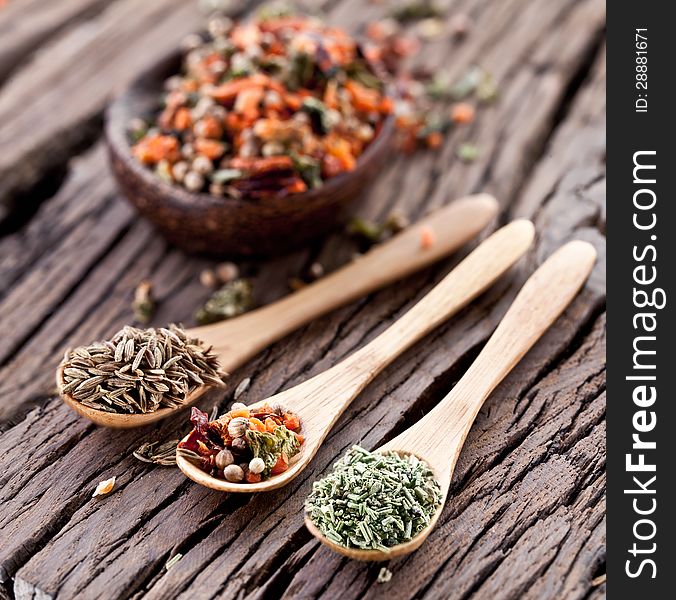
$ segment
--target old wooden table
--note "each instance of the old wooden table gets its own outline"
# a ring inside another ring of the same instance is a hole
[[[11,0],[0,11],[0,309],[0,596],[22,598],[365,598],[599,598],[605,595],[605,280],[605,98],[604,5],[603,0],[461,0],[440,2],[449,14],[470,14],[476,25],[463,42],[443,38],[427,45],[414,59],[430,68],[445,67],[455,77],[475,62],[490,70],[499,82],[502,97],[470,126],[450,134],[441,150],[398,158],[380,175],[360,213],[380,219],[396,206],[414,218],[465,193],[486,189],[501,201],[503,222],[519,215],[535,220],[538,242],[519,270],[390,367],[347,411],[305,474],[284,489],[266,495],[229,497],[194,485],[175,469],[139,463],[131,454],[144,440],[171,438],[184,424],[183,419],[142,431],[116,432],[98,428],[72,414],[55,396],[52,374],[64,348],[107,336],[132,319],[130,302],[136,283],[150,277],[161,302],[153,323],[187,322],[206,294],[197,277],[208,261],[189,257],[170,247],[119,197],[109,175],[100,138],[102,109],[112,93],[203,21],[194,3],[183,0]],[[373,448],[419,418],[446,393],[476,354],[508,306],[524,276],[560,244],[572,238],[591,240],[601,257],[588,284],[567,312],[483,407],[462,454],[447,505],[436,530],[420,552],[389,565],[394,577],[387,585],[375,582],[380,567],[347,561],[321,547],[303,527],[302,504],[312,482],[354,441]],[[457,258],[327,316],[285,339],[232,375],[230,390],[214,399],[228,406],[235,383],[250,376],[247,402],[293,385],[351,353],[397,318],[456,262]],[[265,302],[287,291],[287,279],[315,259],[331,269],[347,260],[355,248],[338,234],[325,243],[290,256],[246,266]],[[317,0],[303,3],[353,31],[387,11],[382,4],[356,0]],[[479,145],[482,155],[472,164],[461,163],[454,154],[463,139]],[[117,475],[117,490],[103,502],[90,498],[97,481]],[[168,571],[164,563],[179,552],[183,558]]]

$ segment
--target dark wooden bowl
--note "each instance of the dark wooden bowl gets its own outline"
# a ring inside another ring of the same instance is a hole
[[[123,193],[142,215],[152,221],[169,241],[187,251],[223,255],[275,255],[324,235],[345,217],[348,206],[359,198],[371,180],[375,177],[387,158],[394,136],[394,120],[391,116],[384,122],[378,134],[359,158],[355,169],[327,180],[321,188],[285,197],[271,197],[263,200],[220,198],[203,193],[192,193],[181,187],[162,181],[132,157],[127,131],[130,120],[139,116],[147,118],[157,111],[163,80],[179,70],[181,55],[176,51],[139,76],[125,92],[110,104],[106,112],[106,136],[112,170]]]

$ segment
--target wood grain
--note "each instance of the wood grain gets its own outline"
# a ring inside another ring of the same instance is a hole
[[[38,0],[23,0],[19,2],[9,2],[0,13],[0,83],[24,62],[28,60],[32,52],[61,31],[72,26],[77,22],[94,16],[109,3],[104,0],[63,0],[46,4]]]
[[[26,200],[41,205],[27,223],[0,240],[0,503],[0,579],[5,592],[18,598],[47,597],[348,598],[598,598],[606,589],[590,582],[605,571],[605,267],[603,262],[605,222],[605,79],[603,51],[604,4],[598,0],[551,2],[543,0],[460,0],[441,4],[472,16],[476,27],[464,42],[441,39],[424,48],[413,60],[457,74],[476,62],[491,70],[500,85],[501,99],[480,111],[474,124],[451,133],[440,151],[395,158],[374,184],[362,216],[379,219],[396,206],[413,218],[464,194],[485,190],[500,199],[505,221],[518,216],[534,219],[538,233],[537,246],[519,272],[497,285],[412,352],[407,352],[376,379],[346,411],[307,470],[289,487],[258,498],[228,497],[191,484],[176,470],[150,467],[135,460],[130,453],[150,436],[179,437],[184,420],[113,436],[73,416],[54,396],[52,373],[64,348],[106,336],[131,319],[132,290],[142,278],[152,278],[160,303],[154,322],[185,321],[209,292],[198,284],[199,271],[210,262],[186,257],[169,246],[116,195],[99,145],[74,157],[85,124],[94,122],[112,88],[125,83],[145,58],[173,44],[198,18],[191,3],[117,1],[95,16],[62,28],[33,52],[30,71],[22,64],[0,90],[3,206],[16,188],[31,191],[50,165],[68,163],[68,176],[55,196]],[[563,317],[486,402],[470,432],[451,485],[449,501],[425,549],[390,565],[395,577],[388,585],[376,584],[378,568],[349,562],[318,546],[302,525],[302,504],[309,486],[355,440],[375,449],[429,411],[462,374],[509,305],[520,282],[560,243],[578,236],[593,243],[601,257],[583,291]],[[372,339],[412,305],[458,261],[454,259],[320,319],[277,344],[233,374],[231,390],[244,376],[252,379],[246,402],[274,394],[323,370]],[[350,258],[356,247],[337,234],[322,244],[278,259],[245,265],[263,304],[286,293],[286,280],[317,259],[330,271]],[[355,31],[385,8],[352,0],[326,2],[331,19]],[[480,146],[481,156],[469,165],[455,159],[457,144],[466,139]],[[96,482],[117,474],[117,490],[102,502],[90,499]],[[230,391],[204,400],[204,408],[231,403]],[[184,556],[169,572],[163,565],[176,552]]]

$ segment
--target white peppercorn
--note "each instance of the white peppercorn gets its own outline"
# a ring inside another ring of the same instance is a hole
[[[227,481],[232,482],[241,482],[244,478],[244,472],[242,468],[238,465],[234,464],[229,464],[224,470],[224,476]]]
[[[254,474],[258,474],[262,473],[265,468],[265,464],[262,458],[258,457],[254,457],[249,463],[249,471]]]
[[[237,417],[232,419],[228,425],[228,434],[233,438],[239,438],[245,435],[246,431],[248,430],[249,424],[247,419],[243,417]]]
[[[229,262],[225,262],[218,265],[215,269],[215,271],[221,283],[225,284],[235,279],[239,276],[239,269],[235,263]]]
[[[190,191],[196,192],[201,190],[204,185],[204,180],[203,176],[199,173],[192,170],[185,174],[184,180],[184,184],[186,188]]]
[[[233,25],[232,20],[226,17],[222,17],[218,16],[210,19],[208,23],[208,29],[209,33],[213,38],[222,37],[226,36],[228,32],[229,32]]]
[[[200,155],[195,158],[192,163],[192,170],[202,175],[210,173],[213,169],[213,164],[211,160],[205,156]]]
[[[217,284],[217,280],[215,275],[213,271],[209,269],[204,269],[200,274],[200,283],[205,287],[210,288],[214,288]]]
[[[193,109],[191,115],[194,120],[198,121],[203,118],[212,107],[215,106],[215,102],[212,97],[204,96],[199,99]]]
[[[175,181],[182,182],[185,176],[189,170],[189,164],[185,161],[179,161],[174,164],[172,168],[172,175]]]
[[[137,117],[131,119],[128,123],[127,127],[128,131],[135,133],[138,132],[144,132],[147,128],[147,123],[142,119]]]
[[[263,102],[266,107],[271,106],[279,106],[283,101],[281,94],[275,90],[270,90],[265,93],[264,97]]]
[[[271,141],[266,143],[262,146],[261,151],[262,155],[266,157],[284,154],[284,145],[277,141]]]
[[[369,141],[373,138],[374,134],[374,130],[370,125],[366,124],[361,124],[357,129],[355,133],[357,138],[362,141]]]
[[[197,48],[202,45],[203,41],[201,35],[192,33],[186,36],[182,39],[180,45],[183,50],[191,50]]]
[[[174,75],[165,80],[164,85],[165,91],[173,91],[181,89],[182,82],[181,77],[177,75]]]
[[[195,150],[193,145],[189,143],[187,143],[182,145],[181,149],[181,153],[185,158],[190,159],[194,157],[195,155]]]
[[[234,463],[234,457],[231,451],[227,448],[222,450],[217,454],[215,459],[216,465],[219,469],[224,470],[228,466]]]
[[[309,269],[309,274],[313,279],[317,279],[321,278],[324,274],[324,268],[322,264],[318,262],[313,262]]]

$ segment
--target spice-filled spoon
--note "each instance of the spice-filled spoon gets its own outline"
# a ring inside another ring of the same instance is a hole
[[[408,541],[378,549],[349,548],[326,537],[332,536],[343,541],[332,523],[320,522],[326,536],[311,518],[314,510],[317,519],[323,519],[326,512],[317,507],[335,503],[343,495],[320,484],[315,485],[309,501],[305,521],[308,528],[322,543],[341,554],[357,560],[383,561],[407,554],[417,549],[431,532],[443,508],[456,462],[469,431],[486,398],[554,322],[574,298],[592,270],[596,257],[595,247],[585,242],[573,241],[558,250],[538,268],[525,284],[479,355],[450,393],[432,410],[418,422],[372,453],[355,448],[350,462],[373,461],[384,455],[405,471],[413,468],[399,463],[404,457],[420,471],[420,464],[432,471],[413,491],[420,494],[420,504],[417,508],[423,510],[423,505],[429,509],[427,524]],[[365,482],[378,477],[380,466],[376,466],[361,476]],[[366,531],[367,546],[373,546],[372,532]],[[426,489],[435,480],[438,485],[428,496]],[[371,510],[377,509],[377,503],[371,500]],[[439,501],[434,509],[433,496]],[[410,512],[420,516],[420,510]]]
[[[461,309],[493,283],[525,253],[533,241],[534,229],[531,221],[519,220],[507,225],[491,235],[462,261],[438,284],[402,317],[372,341],[336,365],[296,386],[244,408],[245,415],[252,415],[265,406],[278,406],[298,418],[304,440],[299,453],[294,456],[295,461],[282,466],[286,470],[263,481],[240,483],[214,477],[199,466],[208,467],[213,463],[199,465],[185,457],[180,450],[190,444],[200,446],[192,433],[183,440],[177,453],[177,465],[188,477],[207,487],[228,492],[261,492],[278,488],[288,483],[305,468],[340,415],[377,374],[407,349]],[[245,434],[248,443],[258,435],[249,433],[245,417],[232,415],[233,419],[244,419],[243,431],[233,431],[229,421],[227,425],[227,433],[232,439],[232,449],[239,451],[234,444]],[[223,421],[219,420],[215,424],[223,437]],[[205,437],[202,442],[210,443]]]
[[[422,269],[447,256],[477,235],[496,215],[498,208],[496,200],[488,194],[478,194],[460,199],[432,212],[416,223],[347,265],[296,292],[270,304],[235,318],[214,324],[186,330],[187,336],[199,339],[206,348],[210,346],[223,372],[232,372],[271,344],[301,326],[322,315]],[[193,403],[209,388],[203,385],[190,395],[182,405],[176,408],[162,407],[152,412],[122,413],[107,412],[86,406],[70,393],[64,393],[64,362],[57,371],[57,384],[64,402],[81,415],[100,425],[117,428],[129,428],[141,426],[163,419],[175,411]],[[430,244],[421,244],[422,238],[434,241]]]

